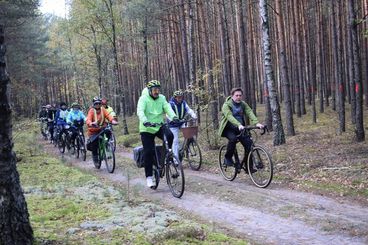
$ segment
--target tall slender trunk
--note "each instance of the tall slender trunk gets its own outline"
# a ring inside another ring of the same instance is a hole
[[[262,25],[262,38],[264,54],[264,63],[267,83],[270,97],[270,101],[272,113],[273,131],[274,131],[273,140],[273,145],[280,145],[285,143],[285,136],[282,124],[280,109],[278,98],[277,91],[275,87],[274,77],[272,65],[271,54],[271,46],[269,34],[269,24],[267,8],[267,4],[266,0],[259,0],[259,8]]]
[[[287,135],[293,136],[295,133],[293,118],[291,99],[290,90],[290,85],[288,77],[288,68],[286,58],[285,42],[285,38],[283,18],[281,4],[281,0],[276,0],[276,11],[278,14],[276,18],[279,37],[279,41],[280,71],[281,81],[283,89],[284,97],[285,114],[287,130]]]
[[[356,140],[359,142],[365,140],[365,135],[363,121],[363,97],[362,84],[361,67],[361,63],[358,42],[358,34],[356,21],[355,6],[355,0],[349,0],[348,5],[349,11],[350,27],[352,38],[353,59],[354,71],[354,79],[356,95],[356,124],[355,128]]]
[[[0,150],[1,148],[0,155],[0,244],[33,244],[33,231],[29,219],[29,215],[25,198],[20,184],[19,175],[16,166],[16,157],[13,150],[12,133],[12,111],[10,97],[10,91],[9,87],[10,79],[7,73],[5,58],[6,48],[4,44],[4,27],[0,25],[0,115],[1,113],[0,122]]]

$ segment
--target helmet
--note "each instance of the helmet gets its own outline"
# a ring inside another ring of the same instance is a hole
[[[65,106],[63,105],[67,106],[68,105],[64,102],[60,102],[60,107]]]
[[[101,103],[103,105],[107,105],[108,100],[106,98],[102,98]]]
[[[52,106],[49,104],[48,103],[45,107],[48,109],[50,109]]]
[[[93,98],[93,105],[97,104],[102,102],[100,97],[96,96]]]
[[[174,92],[173,95],[175,97],[179,96],[183,96],[183,91],[179,90],[178,90]]]
[[[71,105],[72,109],[74,107],[80,107],[80,106],[77,102],[73,102]]]
[[[160,87],[161,86],[159,81],[157,80],[152,80],[147,83],[147,88],[149,88],[149,89],[153,87]]]

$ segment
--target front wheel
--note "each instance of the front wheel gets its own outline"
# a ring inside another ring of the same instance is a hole
[[[176,156],[172,155],[172,156],[168,155],[165,157],[166,165],[166,177],[167,183],[171,191],[173,196],[179,198],[183,195],[185,186],[185,180],[183,168],[182,164]]]
[[[153,181],[154,185],[150,187],[151,189],[156,190],[159,184],[160,178],[159,170],[157,168],[155,164],[153,166]]]
[[[57,142],[59,151],[61,152],[59,153],[63,153],[65,152],[66,138],[64,133],[63,133],[59,136],[57,137],[59,137]]]
[[[200,169],[202,162],[202,156],[201,151],[197,142],[193,139],[189,141],[189,142],[186,149],[185,155],[188,161],[190,168],[197,171]]]
[[[107,169],[109,173],[113,173],[115,169],[115,158],[114,147],[113,145],[109,140],[106,144],[105,155],[103,159],[103,160],[105,163]]]
[[[227,180],[229,181],[233,181],[236,178],[237,174],[237,170],[235,166],[229,166],[225,164],[224,160],[227,147],[227,145],[224,145],[220,148],[219,153],[219,165],[221,172],[222,176]]]
[[[248,172],[252,181],[256,186],[261,188],[265,188],[271,183],[273,176],[273,164],[271,158],[269,154],[264,148],[259,146],[255,146],[252,150],[250,154],[248,155],[247,166]]]
[[[111,144],[113,148],[112,148],[115,153],[116,147],[116,138],[114,134],[112,132],[111,135],[109,139],[109,141]]]

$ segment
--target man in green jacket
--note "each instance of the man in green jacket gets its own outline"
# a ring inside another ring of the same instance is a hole
[[[139,118],[139,130],[141,137],[143,148],[143,152],[145,168],[145,174],[148,188],[154,185],[152,177],[153,171],[152,166],[155,153],[155,144],[154,140],[156,136],[163,140],[164,133],[168,140],[169,146],[171,150],[173,139],[173,135],[171,131],[166,127],[162,127],[158,126],[154,127],[150,127],[150,123],[164,123],[164,116],[167,115],[170,120],[177,120],[176,115],[167,101],[164,95],[160,94],[160,82],[156,80],[152,80],[147,83],[147,87],[143,90],[141,95],[138,101],[137,110],[137,114]]]
[[[232,157],[234,153],[237,141],[237,135],[239,135],[241,130],[243,130],[246,123],[246,116],[252,125],[255,125],[260,128],[264,128],[264,125],[260,124],[257,118],[254,114],[250,106],[246,102],[242,100],[243,92],[242,88],[233,88],[231,91],[231,95],[227,98],[222,107],[222,117],[220,122],[219,133],[220,137],[226,137],[229,141],[228,140],[227,150],[225,154],[225,164],[229,166],[233,166],[234,164]],[[252,141],[249,136],[245,135],[245,136],[239,138],[240,141],[244,148],[246,153],[248,154],[252,145]]]

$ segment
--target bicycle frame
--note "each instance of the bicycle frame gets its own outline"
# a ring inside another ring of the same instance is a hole
[[[166,180],[169,187],[174,197],[180,198],[184,194],[185,179],[182,165],[180,161],[173,153],[169,146],[167,137],[165,133],[163,133],[163,137],[162,142],[163,140],[164,153],[160,159],[155,145],[155,161],[153,165],[153,175],[155,179],[155,185],[150,188],[155,189],[158,187],[159,181],[164,175],[166,172]],[[167,127],[167,123],[150,123],[149,126],[152,127],[160,126],[161,127]],[[170,130],[167,128],[162,128],[163,131]],[[161,160],[164,159],[164,161]],[[179,191],[178,187],[179,185]]]

